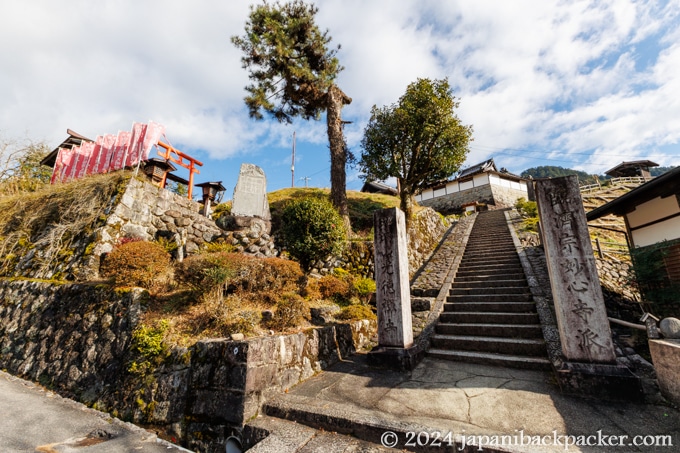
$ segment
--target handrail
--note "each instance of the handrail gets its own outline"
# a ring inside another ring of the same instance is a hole
[[[608,320],[612,323],[613,323],[636,329],[646,331],[647,329],[646,325],[637,324],[614,318],[608,316]]]

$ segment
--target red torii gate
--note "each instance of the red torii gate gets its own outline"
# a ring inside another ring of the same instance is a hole
[[[188,198],[192,200],[193,179],[194,173],[199,174],[201,173],[195,166],[202,166],[203,163],[180,151],[168,144],[159,141],[157,145],[167,150],[164,152],[158,149],[157,154],[165,159],[177,164],[189,170],[188,194]],[[161,182],[161,187],[165,187],[167,172]]]

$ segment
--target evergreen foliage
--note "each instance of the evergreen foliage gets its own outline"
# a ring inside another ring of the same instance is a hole
[[[309,269],[314,262],[332,255],[340,254],[344,245],[346,234],[343,224],[343,220],[335,210],[328,200],[316,198],[305,198],[291,201],[284,209],[283,214],[284,222],[282,228],[283,238],[286,249],[291,256],[298,260],[304,269]]]
[[[535,179],[567,176],[572,175],[577,175],[581,184],[588,184],[596,182],[596,178],[603,182],[606,178],[603,176],[595,175],[591,175],[583,171],[575,170],[558,166],[537,166],[525,170],[519,175],[525,178],[531,177]]]
[[[249,78],[253,83],[246,87],[248,95],[245,99],[251,118],[263,119],[262,110],[268,113],[281,122],[290,123],[295,116],[305,119],[319,119],[322,113],[326,112],[331,161],[331,200],[349,228],[349,220],[345,190],[346,184],[346,164],[349,152],[347,148],[342,129],[341,111],[343,106],[351,103],[351,99],[335,85],[335,80],[342,68],[336,56],[338,48],[328,49],[331,38],[326,31],[321,31],[315,23],[317,8],[300,0],[294,0],[286,3],[264,4],[251,7],[250,17],[245,26],[245,35],[232,37],[233,44],[243,52],[242,61],[243,67],[249,70]]]
[[[402,210],[406,213],[407,223],[411,216],[414,195],[422,188],[447,178],[457,171],[464,161],[469,150],[468,145],[472,138],[472,127],[463,125],[454,112],[460,104],[453,95],[447,79],[439,80],[419,79],[408,86],[405,93],[396,104],[379,108],[374,105],[362,142],[363,151],[359,164],[366,181],[384,180],[390,177],[397,177]]]

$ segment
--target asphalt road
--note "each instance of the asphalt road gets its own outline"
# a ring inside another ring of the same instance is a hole
[[[132,424],[123,422],[104,413],[88,408],[81,404],[62,397],[33,383],[15,377],[0,371],[0,451],[4,453],[34,452],[49,453],[128,453],[185,452],[190,451],[160,439],[154,434]]]

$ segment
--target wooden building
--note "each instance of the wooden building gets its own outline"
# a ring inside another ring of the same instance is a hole
[[[587,220],[591,221],[610,214],[624,217],[632,250],[649,247],[661,247],[665,270],[670,284],[680,284],[680,167],[676,167],[668,172],[645,183],[616,199],[587,213]]]

